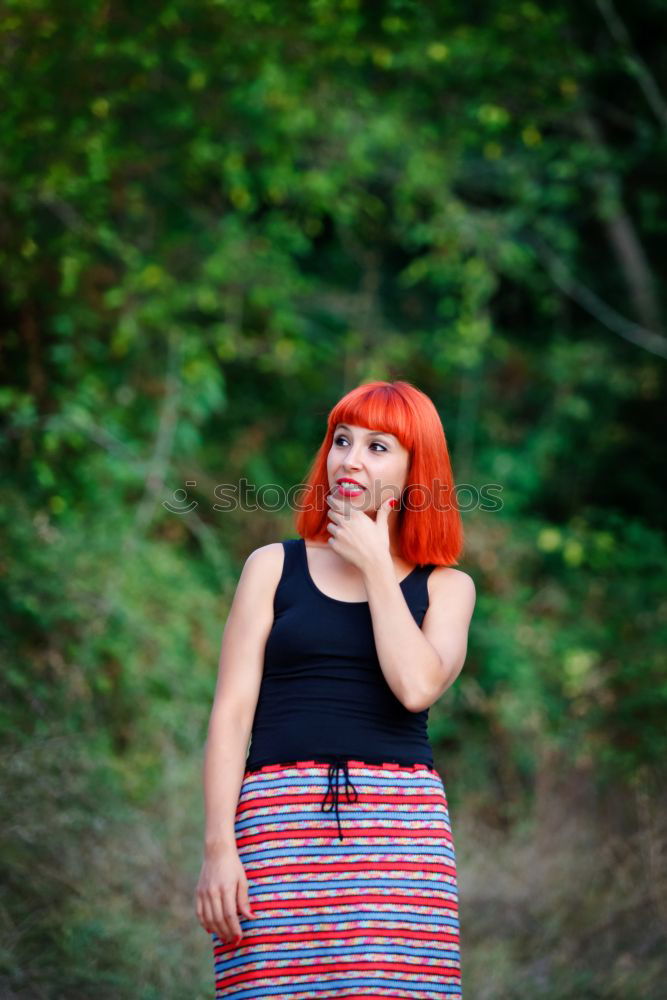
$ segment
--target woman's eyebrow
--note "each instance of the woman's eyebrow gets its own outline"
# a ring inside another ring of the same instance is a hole
[[[367,436],[372,436],[381,435],[389,437],[394,437],[389,432],[385,432],[380,430],[371,430],[367,432]],[[350,430],[347,424],[340,424],[336,426],[340,429]]]

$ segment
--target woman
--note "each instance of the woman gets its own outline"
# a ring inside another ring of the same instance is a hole
[[[456,862],[443,779],[435,768],[427,733],[428,708],[454,683],[463,666],[476,593],[471,577],[452,567],[462,550],[463,537],[444,432],[433,402],[410,383],[374,381],[349,392],[329,413],[326,437],[312,466],[296,528],[300,537],[259,547],[246,560],[226,623],[204,760],[205,854],[196,894],[197,917],[213,940],[216,998],[440,997],[461,998]]]

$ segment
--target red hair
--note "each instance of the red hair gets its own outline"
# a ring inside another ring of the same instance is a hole
[[[377,381],[362,384],[345,395],[329,412],[326,434],[309,470],[303,496],[299,498],[303,509],[296,514],[295,525],[298,535],[309,540],[328,541],[328,507],[324,499],[329,490],[327,460],[337,424],[342,422],[392,433],[409,452],[409,467],[398,515],[400,555],[405,561],[419,565],[456,565],[463,548],[463,526],[455,496],[452,469],[443,426],[434,404],[426,394],[405,381]],[[406,492],[409,500],[403,504]]]

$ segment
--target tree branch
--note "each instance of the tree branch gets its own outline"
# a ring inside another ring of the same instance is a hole
[[[576,302],[603,325],[620,336],[656,355],[667,358],[667,338],[643,327],[627,319],[606,303],[594,292],[571,275],[563,260],[550,249],[540,237],[532,236],[531,242],[538,256],[554,283],[567,295]]]
[[[637,55],[627,29],[615,9],[611,0],[597,0],[597,4],[612,36],[624,50],[628,64],[637,79],[647,101],[662,127],[667,129],[667,105],[663,99],[654,77],[642,59]]]

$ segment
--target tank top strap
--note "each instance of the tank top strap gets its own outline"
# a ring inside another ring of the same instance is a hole
[[[305,591],[300,549],[302,544],[302,538],[283,539],[281,543],[284,549],[283,566],[281,576],[277,586],[274,598],[274,612],[279,612],[282,608],[294,603],[300,593]]]
[[[290,538],[282,540],[282,543],[285,553],[283,569],[283,577],[288,577],[297,570],[299,563],[299,551],[302,540],[301,538]]]
[[[408,604],[420,628],[429,605],[428,579],[436,564],[424,564],[416,568],[403,583],[404,593]]]
[[[435,564],[425,564],[423,565],[417,565],[414,570],[410,573],[405,582],[408,582],[422,587],[426,585],[428,578],[435,567]]]

